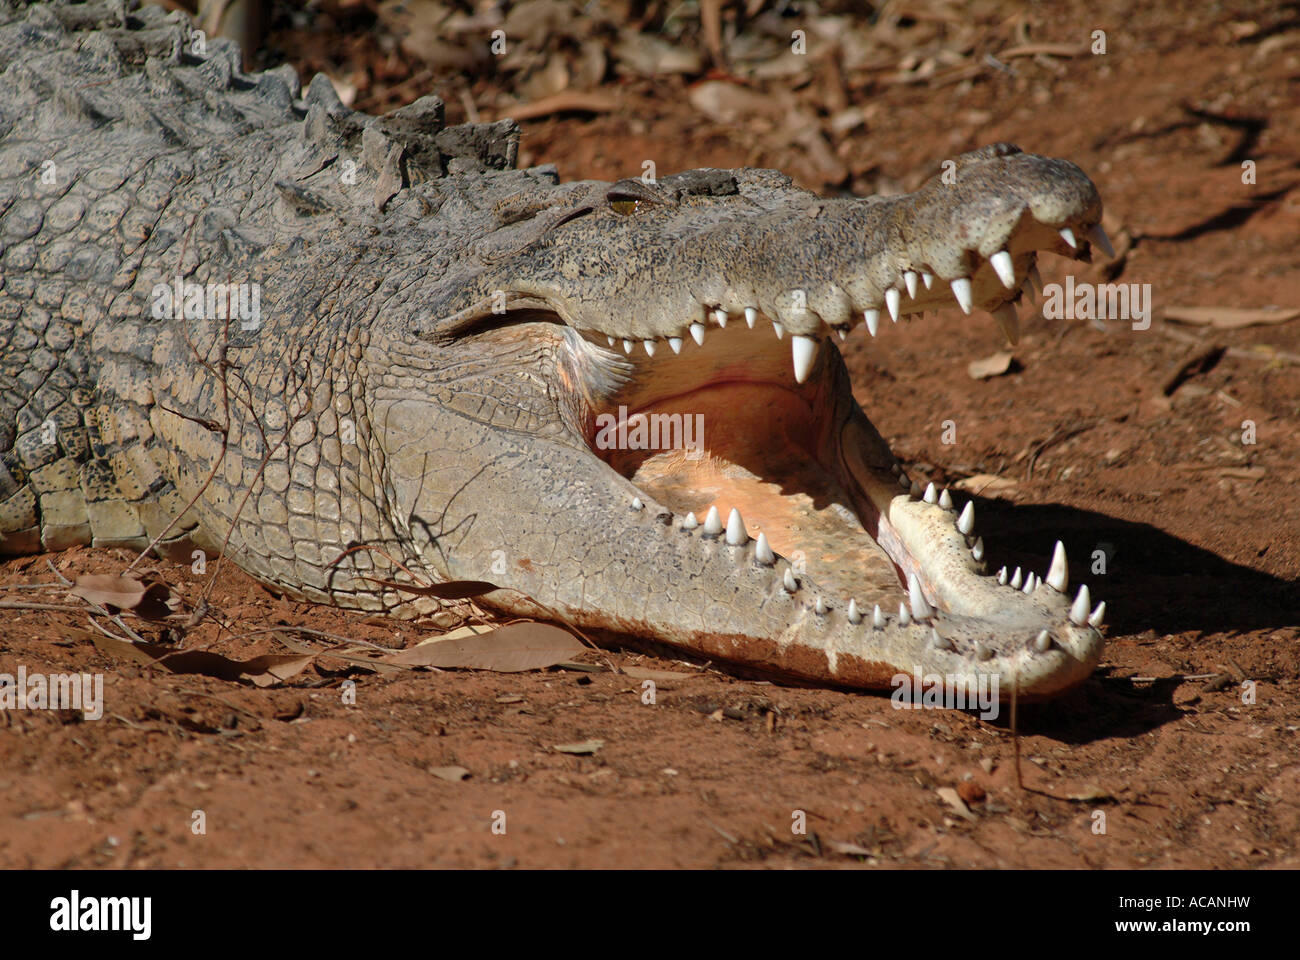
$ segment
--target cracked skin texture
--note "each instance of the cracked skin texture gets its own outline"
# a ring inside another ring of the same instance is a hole
[[[0,344],[0,552],[38,552],[83,543],[157,549],[178,559],[219,550],[269,587],[314,601],[409,616],[437,604],[375,585],[373,579],[404,579],[394,560],[430,579],[487,579],[505,588],[483,598],[489,606],[622,636],[641,637],[768,674],[839,686],[888,689],[891,675],[921,669],[965,690],[991,675],[1028,697],[1050,696],[1086,677],[1101,654],[1100,632],[1067,616],[1069,598],[1044,584],[1027,593],[994,583],[950,508],[921,497],[851,396],[840,355],[825,334],[859,324],[907,284],[906,314],[953,302],[948,282],[968,280],[972,306],[1013,308],[1039,252],[1086,256],[1059,228],[1086,232],[1102,215],[1095,188],[1078,167],[999,144],[965,155],[911,196],[821,200],[772,170],[700,170],[643,182],[559,184],[552,169],[513,170],[518,133],[512,122],[444,127],[440,102],[430,96],[377,119],[344,108],[323,76],[302,91],[290,68],[244,76],[237,47],[219,39],[194,56],[187,20],[146,7],[117,22],[112,3],[0,10],[0,65],[7,91],[0,165]],[[764,560],[749,533],[735,545],[689,523],[681,485],[650,486],[647,473],[615,470],[592,444],[595,418],[623,404],[650,410],[687,395],[725,437],[764,430],[763,418],[722,402],[714,387],[739,382],[790,407],[802,457],[825,477],[803,491],[761,457],[713,458],[722,496],[778,490],[771,542],[794,541],[834,513],[850,564]],[[244,283],[257,287],[261,315],[244,324],[198,309],[179,319],[155,315],[162,285]],[[911,573],[933,616],[894,612]],[[696,324],[710,344],[674,363],[677,348]],[[1005,249],[1019,282],[1000,283],[989,258]],[[810,347],[805,377],[791,376],[789,342]],[[874,565],[896,575],[888,593],[860,572]],[[658,359],[629,352],[648,340]]]

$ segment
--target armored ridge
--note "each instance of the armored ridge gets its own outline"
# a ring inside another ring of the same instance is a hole
[[[559,184],[553,169],[513,170],[518,134],[512,122],[447,127],[433,96],[379,118],[348,110],[319,75],[303,94],[291,68],[244,76],[232,43],[201,43],[181,16],[94,3],[0,7],[0,67],[9,96],[0,113],[0,344],[0,551],[16,554],[86,543],[157,547],[173,555],[219,550],[267,585],[319,602],[408,616],[434,605],[374,582],[407,577],[392,561],[433,580],[482,579],[501,585],[484,603],[620,635],[642,637],[771,673],[836,685],[885,688],[895,673],[937,673],[966,691],[998,678],[1003,696],[1047,697],[1085,678],[1100,658],[1103,606],[1068,591],[1068,562],[1060,545],[1045,576],[989,572],[972,505],[912,481],[857,404],[833,336],[951,305],[988,310],[1014,340],[1018,302],[1033,294],[1040,252],[1087,259],[1102,211],[1094,186],[1078,167],[999,144],[959,157],[912,195],[861,200],[821,200],[772,170],[697,170],[658,180]]]

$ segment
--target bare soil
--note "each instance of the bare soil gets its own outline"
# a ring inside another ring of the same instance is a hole
[[[902,39],[885,67],[844,72],[820,60],[789,85],[817,119],[858,105],[869,119],[823,140],[844,165],[839,182],[815,150],[702,114],[690,100],[701,75],[618,81],[614,110],[559,113],[523,122],[528,163],[555,162],[565,178],[638,176],[649,159],[659,171],[759,163],[789,169],[813,190],[912,188],[951,154],[1000,140],[1079,163],[1101,187],[1111,235],[1128,255],[1110,270],[1043,258],[1044,281],[1108,279],[1151,286],[1151,326],[1029,317],[1010,373],[972,380],[966,364],[1004,347],[991,318],[952,311],[884,329],[874,341],[859,327],[843,346],[863,406],[916,476],[971,489],[991,560],[1044,572],[1054,540],[1064,539],[1079,580],[1108,603],[1108,647],[1096,675],[1063,699],[1019,709],[1020,788],[1010,721],[961,712],[895,710],[888,696],[775,686],[625,650],[583,656],[598,672],[561,669],[517,674],[409,669],[378,674],[329,658],[272,687],[151,670],[103,652],[55,573],[120,572],[133,557],[121,551],[83,549],[0,564],[0,603],[63,605],[73,610],[5,609],[0,672],[103,673],[104,719],[44,711],[0,712],[0,865],[24,867],[664,867],[669,866],[1300,867],[1300,502],[1300,321],[1226,329],[1171,323],[1165,311],[1190,306],[1237,308],[1300,305],[1300,20],[1294,5],[1170,3],[1157,10],[1106,0],[1029,9],[986,3],[953,64],[975,64],[972,75],[932,74]],[[214,614],[185,644],[237,658],[288,651],[262,629],[295,626],[391,646],[411,646],[433,627],[371,619],[278,598],[226,564],[210,594]],[[287,26],[272,36],[278,52],[307,70],[344,48],[359,100],[386,106],[426,91],[399,85],[414,72],[378,21],[334,47],[319,26]],[[983,55],[1012,47],[1022,19],[1033,43],[1087,46],[1093,30],[1107,30],[1106,55],[1023,54],[988,65]],[[157,560],[151,566],[192,604],[210,576]],[[470,101],[499,110],[500,76],[471,76]],[[642,682],[608,667],[668,670],[652,706],[643,702]],[[958,26],[938,15],[882,24],[895,35]],[[603,744],[585,756],[555,749],[591,739]],[[1175,378],[1185,361],[1216,345],[1210,360]],[[937,791],[956,788],[968,806],[960,812]],[[151,639],[167,641],[157,625],[127,621]],[[1254,161],[1254,183],[1243,183],[1243,161]],[[454,119],[464,101],[446,96]]]

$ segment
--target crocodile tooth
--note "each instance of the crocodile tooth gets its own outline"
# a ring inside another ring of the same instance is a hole
[[[855,599],[850,599],[847,609],[846,615],[849,622],[855,625],[859,624],[862,619],[861,614],[857,607]]]
[[[1103,625],[1106,609],[1106,601],[1101,601],[1088,619],[1088,624],[1095,628],[1099,628]]]
[[[1018,343],[1020,335],[1020,327],[1018,314],[1013,303],[1007,302],[998,307],[992,314],[1010,345],[1014,345]]]
[[[756,542],[755,553],[755,557],[756,561],[764,565],[772,565],[775,561],[775,556],[767,540],[765,533],[760,532]]]
[[[643,509],[644,505],[639,497],[633,497],[631,504],[631,508],[634,510],[639,510]]]
[[[941,508],[949,510],[954,508],[953,502],[947,487],[940,494],[938,503]]]
[[[957,521],[956,527],[962,534],[967,535],[971,534],[974,528],[974,516],[973,501],[967,501],[966,505],[963,509]]]
[[[937,492],[934,483],[930,482],[925,489],[923,496],[924,503],[935,504],[937,501]]]
[[[984,558],[985,550],[984,543],[982,537],[978,537],[971,550],[973,559],[977,562],[981,562]]]
[[[696,322],[691,324],[689,330],[691,336],[698,345],[702,346],[704,342],[706,330],[705,326],[701,323]]]
[[[934,276],[927,272],[922,272],[921,277],[924,284],[927,290],[931,289],[934,281]]]
[[[1077,249],[1077,240],[1072,230],[1068,227],[1062,227],[1059,232],[1060,235],[1067,245],[1073,249]]]
[[[951,287],[954,297],[965,314],[971,314],[973,307],[973,299],[971,281],[967,278],[957,278],[951,281]]]
[[[836,327],[836,331],[841,341],[845,341],[847,338],[847,332],[845,329]]]
[[[683,339],[676,337],[670,337],[668,340],[669,345],[675,354],[680,354],[683,343]]]
[[[633,347],[633,341],[624,338],[623,342],[623,346],[626,354],[630,355],[632,351]]]
[[[934,611],[924,596],[917,575],[914,573],[909,575],[908,589],[912,615],[917,620],[926,620],[933,616]]]
[[[720,328],[725,328],[727,323],[728,317],[727,313],[721,309],[715,309],[713,313],[714,320]]]
[[[790,568],[785,569],[782,584],[785,591],[792,594],[797,591],[798,585]]]
[[[818,596],[815,603],[814,610],[818,616],[823,616],[826,614],[827,608],[823,598]]]
[[[880,314],[879,309],[866,309],[864,313],[865,322],[871,336],[876,337],[879,324]]]
[[[1041,296],[1043,289],[1043,281],[1036,264],[1030,266],[1027,274],[1027,278],[1035,293]]]
[[[744,312],[747,325],[750,329],[754,328],[757,319],[758,313],[757,309],[752,307],[746,307]]]
[[[699,525],[699,523],[694,512],[688,512],[683,521],[682,528],[686,530],[695,530]]]
[[[952,651],[954,648],[951,640],[940,635],[935,628],[931,628],[930,645],[933,649],[944,651]]]
[[[998,583],[1001,585],[1007,585],[1008,579],[1007,569],[1004,565],[999,571],[997,577]]]
[[[1027,576],[1023,591],[1026,595],[1032,594],[1037,586],[1037,579],[1035,574],[1031,573]]]
[[[905,605],[900,601],[899,608],[899,621],[901,626],[907,626],[911,624],[911,617]]]
[[[812,338],[795,334],[792,338],[792,348],[794,371],[796,382],[803,383],[807,380],[812,370],[816,356],[818,343]]]
[[[878,604],[874,606],[872,618],[872,624],[874,629],[883,629],[886,625],[886,620]]]
[[[899,312],[901,297],[900,292],[895,288],[890,287],[885,293],[885,302],[892,321],[896,323],[899,318]]]
[[[656,343],[651,340],[643,341],[643,346],[647,355],[652,357],[655,353],[656,349]]]
[[[1035,637],[1033,644],[1033,648],[1040,653],[1047,653],[1051,648],[1051,638],[1048,630],[1044,629]]]
[[[982,661],[986,661],[990,659],[994,656],[993,651],[982,642],[976,641],[974,644],[974,652],[977,660]]]
[[[917,286],[918,276],[914,271],[908,270],[903,272],[903,277],[907,290],[909,298],[915,299],[918,287]]]
[[[1091,606],[1090,594],[1087,585],[1081,585],[1075,600],[1069,612],[1069,620],[1077,626],[1082,626],[1087,623]]]
[[[911,491],[911,482],[906,473],[899,473],[898,479],[900,486],[905,490]]]
[[[729,515],[726,527],[725,541],[728,545],[737,546],[743,545],[748,542],[749,537],[739,510],[733,507]]]
[[[778,339],[783,339],[784,327],[780,322],[773,321],[773,327],[775,334]]]
[[[1022,585],[1022,577],[1021,568],[1016,567],[1013,575],[1010,581],[1010,586],[1016,589],[1020,589]]]
[[[1115,258],[1115,251],[1102,225],[1099,223],[1093,226],[1089,232],[1089,239],[1103,251],[1109,259]]]
[[[612,336],[607,336],[608,345],[611,347],[615,346],[617,340]]]
[[[990,263],[1006,289],[1016,289],[1016,281],[1012,257],[1007,251],[1003,250],[994,253],[990,258]]]
[[[1055,546],[1046,580],[1047,584],[1059,593],[1064,593],[1068,585],[1068,563],[1065,550],[1062,542],[1057,540]]]
[[[703,526],[703,534],[714,536],[721,534],[724,528],[716,505],[710,507],[705,519]]]

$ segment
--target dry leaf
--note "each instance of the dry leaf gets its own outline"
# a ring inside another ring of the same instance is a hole
[[[556,626],[531,621],[511,624],[486,633],[459,637],[421,644],[385,658],[388,662],[441,668],[484,669],[500,672],[517,672],[545,668],[566,660],[586,649],[572,634]]]
[[[668,681],[684,679],[691,679],[700,675],[686,672],[659,670],[634,666],[626,666],[622,668],[622,673],[633,679],[659,681]]]
[[[617,110],[620,103],[616,98],[606,93],[569,90],[504,108],[499,111],[499,117],[513,119],[518,121],[532,119],[553,114],[571,112],[605,113]]]
[[[161,582],[146,583],[134,578],[111,575],[87,574],[78,576],[71,592],[93,604],[112,609],[129,610],[146,619],[162,619],[173,613],[167,602],[171,595],[169,588]]]
[[[577,743],[556,745],[552,748],[557,752],[576,755],[589,755],[594,754],[603,747],[604,741],[600,739],[593,739]]]
[[[1210,326],[1221,329],[1233,329],[1261,325],[1279,324],[1300,317],[1300,309],[1261,308],[1195,307],[1169,306],[1164,310],[1165,319],[1184,324],[1199,326]]]
[[[1068,800],[1080,802],[1089,802],[1099,800],[1112,798],[1110,793],[1094,785],[1089,785],[1081,791],[1065,795]]]
[[[128,642],[97,634],[94,640],[96,647],[107,655],[170,671],[179,674],[199,674],[233,682],[249,682],[260,687],[268,687],[297,675],[315,658],[311,655],[262,655],[246,661],[239,661],[206,651],[180,651],[157,644]]]
[[[470,771],[464,767],[456,766],[446,766],[442,767],[429,768],[428,772],[437,778],[451,782],[460,782],[470,776]]]
[[[1005,351],[1000,351],[985,358],[969,362],[967,369],[970,377],[979,380],[986,379],[1007,373],[1011,369],[1014,358],[1013,352]]]
[[[971,822],[975,822],[977,818],[970,810],[954,788],[948,787],[936,788],[936,792],[952,809],[957,815]]]
[[[852,843],[831,840],[826,842],[826,846],[833,852],[846,856],[874,856],[876,852]]]
[[[989,474],[976,474],[956,482],[951,486],[960,490],[977,494],[994,495],[1014,490],[1018,487],[1018,481]]]

